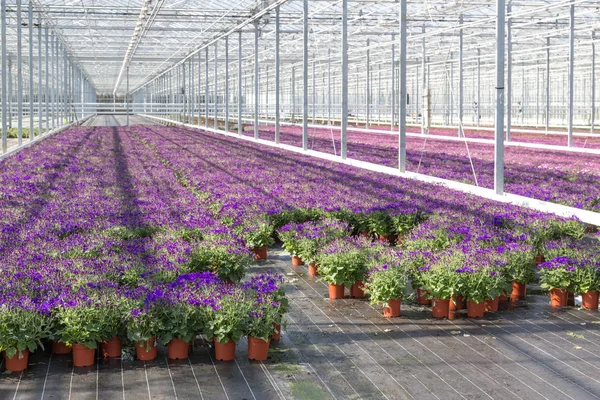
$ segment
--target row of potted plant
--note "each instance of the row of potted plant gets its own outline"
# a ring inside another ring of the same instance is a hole
[[[238,285],[224,283],[212,272],[182,274],[171,283],[156,286],[150,289],[140,286],[133,289],[126,289],[107,282],[82,286],[77,292],[61,294],[35,302],[28,298],[3,303],[0,309],[0,351],[5,351],[6,369],[13,371],[26,369],[28,356],[47,340],[53,341],[53,351],[59,353],[73,352],[74,365],[78,367],[93,365],[97,344],[101,343],[103,353],[109,357],[121,356],[122,339],[135,342],[137,358],[144,360],[156,358],[156,343],[160,342],[168,347],[169,357],[173,359],[187,358],[190,341],[201,334],[214,341],[217,360],[232,360],[235,353],[235,344],[243,335],[248,337],[250,359],[264,360],[267,356],[269,342],[272,337],[278,338],[283,317],[289,307],[281,285],[284,279],[280,275],[269,273],[254,276],[249,280]]]
[[[583,255],[580,254],[572,256],[558,256],[539,264],[540,279],[542,288],[548,289],[550,293],[551,306],[560,307],[567,306],[569,294],[581,294],[582,307],[588,309],[598,309],[600,285],[600,254],[595,254]]]

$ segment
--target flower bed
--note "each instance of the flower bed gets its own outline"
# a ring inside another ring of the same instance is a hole
[[[252,262],[253,250],[273,243],[274,232],[294,231],[298,238],[297,255],[320,264],[322,277],[330,283],[360,287],[362,279],[374,302],[390,304],[383,297],[397,293],[403,283],[430,290],[430,297],[441,296],[427,276],[429,267],[445,258],[468,254],[470,259],[452,264],[451,282],[466,265],[481,273],[484,286],[461,282],[449,288],[479,301],[479,292],[496,293],[501,287],[489,272],[512,279],[529,280],[530,272],[514,254],[523,253],[531,260],[540,252],[550,261],[581,236],[584,229],[576,222],[459,193],[443,187],[396,178],[214,135],[160,127],[135,127],[130,129],[74,128],[23,151],[0,163],[0,259],[3,273],[0,294],[1,317],[9,320],[0,336],[0,349],[19,357],[27,349],[33,351],[45,340],[78,345],[77,353],[85,353],[99,342],[112,343],[114,338],[138,342],[138,355],[151,358],[156,340],[180,348],[199,332],[216,339],[216,344],[230,347],[242,335],[251,334],[258,349],[269,335],[276,334],[286,307],[279,289],[262,291],[274,278],[245,278],[246,267]],[[380,287],[375,267],[394,265],[394,288]],[[389,243],[371,243],[375,235],[393,235],[402,254],[389,254]],[[27,326],[28,335],[11,335],[18,325]],[[371,238],[356,238],[366,230]],[[268,282],[261,287],[254,279]]]

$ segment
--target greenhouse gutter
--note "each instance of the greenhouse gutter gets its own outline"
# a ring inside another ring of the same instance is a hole
[[[398,169],[368,162],[351,159],[342,159],[338,156],[312,150],[305,151],[301,148],[284,144],[278,144],[262,139],[255,139],[249,136],[241,136],[237,134],[211,128],[200,127],[150,115],[140,114],[140,116],[162,122],[202,131],[214,133],[268,146],[335,162],[389,175],[435,184],[440,184],[449,188],[492,200],[524,207],[535,210],[552,213],[564,217],[576,217],[582,222],[596,226],[600,226],[600,213],[580,209],[518,195],[506,193],[502,195],[497,195],[494,190],[463,183],[412,172],[401,173]]]
[[[73,126],[80,125],[84,123],[89,119],[95,115],[91,114],[84,118],[55,129],[36,137],[31,141],[26,141],[20,146],[15,146],[10,149],[5,153],[0,155],[0,161],[4,160],[10,156],[15,154],[26,148],[27,148],[34,144],[38,143],[47,138],[55,134],[63,131]]]

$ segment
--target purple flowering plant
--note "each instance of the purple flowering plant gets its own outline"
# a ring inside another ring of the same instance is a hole
[[[344,237],[330,242],[317,254],[316,261],[319,266],[319,272],[323,280],[330,284],[350,286],[356,282],[363,279],[367,269],[367,250],[371,246],[370,242],[360,238],[356,238]]]
[[[404,298],[408,281],[408,275],[405,267],[402,263],[402,256],[393,252],[385,252],[378,257],[372,259],[368,264],[367,278],[364,287],[365,294],[368,294],[371,304],[382,304],[387,305],[388,300],[393,299]]]
[[[50,337],[51,333],[51,323],[48,315],[42,314],[36,304],[33,304],[30,299],[25,297],[20,299],[15,299],[3,302],[0,306],[0,351],[5,351],[7,356],[11,358],[18,354],[19,360],[23,358],[23,351],[27,349],[31,352],[35,351],[38,346],[44,349],[42,341]]]
[[[579,265],[579,262],[567,256],[560,256],[538,265],[538,267],[540,274],[541,287],[550,290],[555,289],[568,290],[573,291],[575,282],[575,272]]]

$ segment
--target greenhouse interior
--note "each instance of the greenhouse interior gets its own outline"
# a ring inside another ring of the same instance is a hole
[[[600,399],[600,96],[597,89],[596,44],[600,44],[600,3],[596,0],[77,0],[1,0],[0,299],[0,399],[578,399]]]

